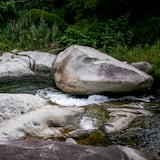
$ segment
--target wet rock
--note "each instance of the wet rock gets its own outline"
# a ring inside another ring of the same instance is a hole
[[[73,45],[62,52],[57,56],[53,64],[52,71],[52,76],[58,88],[65,92],[73,94],[79,94],[83,95],[88,94],[94,94],[103,92],[116,93],[120,93],[131,92],[137,90],[147,90],[151,88],[153,82],[153,78],[147,74],[143,72],[128,64],[119,61],[109,56],[110,55],[103,54],[97,50],[89,47],[81,46],[77,45]]]
[[[40,107],[45,105],[46,103],[47,105],[47,101],[39,97],[33,95],[27,94],[14,94],[0,93],[0,118],[1,120],[10,119],[8,118],[14,117],[18,115],[24,114],[32,110],[32,109]]]
[[[74,138],[78,144],[89,145],[95,145],[98,146],[96,145],[100,146],[98,145],[105,146],[109,143],[108,139],[104,133],[102,131],[98,130],[82,130],[78,129],[73,131],[72,131],[65,135],[65,137],[69,138],[70,137]]]
[[[94,106],[95,105],[91,105],[87,107],[85,107],[85,112],[82,117],[80,121],[80,128],[85,130],[89,130],[98,129],[102,128],[104,124],[107,120],[109,118],[108,114],[109,114],[107,110],[102,107],[96,105]]]
[[[28,160],[32,159],[37,160],[54,160],[52,159],[61,160],[67,160],[71,159],[76,160],[131,160],[129,159],[136,160],[157,160],[159,159],[153,156],[148,153],[145,153],[131,148],[118,146],[98,147],[91,146],[87,145],[77,145],[69,143],[65,143],[56,141],[49,140],[45,141],[41,140],[31,141],[17,140],[19,141],[15,141],[1,142],[0,147],[0,159],[11,160],[9,159],[16,160]]]
[[[94,129],[90,130],[92,129],[89,130],[79,129],[71,131],[64,136],[71,138],[72,136],[72,138],[76,138],[85,137],[85,136],[90,134],[91,133],[96,132],[101,132],[98,130]],[[100,134],[101,134],[102,133],[100,133]]]
[[[77,142],[72,138],[67,138],[65,141],[66,143],[77,144]]]
[[[159,157],[155,156],[152,156],[151,154],[143,152],[139,150],[123,146],[120,146],[119,144],[118,148],[123,152],[127,154],[126,155],[130,158],[128,159],[133,160],[135,159],[136,160],[159,160]]]
[[[119,131],[125,128],[127,128],[130,123],[134,121],[133,120],[136,118],[136,114],[131,113],[127,112],[118,111],[116,112],[112,112],[110,115],[111,118],[109,119],[105,125],[105,131],[107,134],[110,133],[114,133]]]
[[[119,108],[108,108],[108,109],[106,110],[111,111],[113,111],[109,114],[110,118],[105,125],[105,130],[106,134],[111,133],[115,133],[120,131],[128,127],[130,123],[134,121],[135,120],[137,116],[151,116],[151,113],[148,111],[141,109],[135,109]]]

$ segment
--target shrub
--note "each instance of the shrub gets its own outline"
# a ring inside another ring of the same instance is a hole
[[[8,21],[8,20],[12,18],[16,15],[15,4],[13,0],[1,0],[0,3],[0,23],[4,23]]]
[[[160,25],[160,17],[150,17],[152,18],[147,18],[137,21],[135,25],[134,26],[134,35],[133,40],[134,44],[154,44],[154,42],[155,42],[159,39],[160,35],[160,29],[159,31]]]
[[[43,10],[37,9],[33,8],[35,9],[31,9],[28,13],[30,17],[31,16],[33,20],[36,24],[37,21],[38,23],[40,19],[43,18],[47,24],[48,23],[50,25],[56,24],[57,25],[61,27],[64,27],[66,24],[66,22],[62,21],[64,20],[60,18],[57,14],[50,12],[48,12]]]
[[[14,42],[15,48],[32,49],[40,49],[49,48],[51,44],[52,43],[56,43],[54,42],[58,36],[59,32],[58,26],[55,24],[54,24],[51,26],[49,26],[43,18],[40,18],[39,23],[37,24],[35,24],[31,17],[27,15],[23,15],[18,21],[13,21],[8,24],[3,31],[4,33],[10,41]]]
[[[109,19],[105,22],[103,22],[96,20],[94,21],[90,24],[91,25],[85,26],[85,30],[83,26],[82,27],[80,22],[77,26],[70,26],[65,30],[65,34],[61,37],[60,42],[60,44],[67,46],[69,46],[73,44],[87,45],[92,47],[100,49],[106,52],[112,52],[119,46],[125,46],[130,44],[132,40],[133,33],[131,29],[130,27],[129,29],[128,21],[129,15],[125,15],[120,17],[115,20],[111,19]]]
[[[59,42],[60,44],[65,46],[68,47],[71,45],[75,44],[84,45],[90,45],[90,41],[88,36],[80,30],[75,27],[71,26],[67,28],[64,35],[61,37]]]

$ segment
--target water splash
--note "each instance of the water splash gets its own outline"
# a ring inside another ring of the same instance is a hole
[[[152,95],[143,96],[145,95],[139,97],[133,96],[124,96],[117,98],[112,98],[109,100],[114,101],[137,101],[150,102],[155,99]]]
[[[83,116],[83,118],[81,120],[80,125],[82,129],[89,130],[96,129],[95,124],[97,120],[93,118],[87,116]]]
[[[151,102],[151,98],[152,100],[154,97],[149,95],[149,96],[138,97],[134,96],[124,96],[116,98],[114,98],[102,95],[91,95],[87,97],[83,98],[70,95],[71,94],[67,94],[60,92],[60,91],[50,87],[51,88],[39,89],[36,93],[36,95],[46,99],[48,99],[53,103],[54,103],[65,106],[84,106],[94,104],[98,104],[106,102],[117,101],[138,101],[147,102]]]
[[[46,89],[41,89],[37,91],[36,95],[37,95],[43,98],[48,99],[52,102],[60,105],[67,106],[84,106],[92,104],[99,104],[104,102],[108,102],[109,98],[107,96],[99,95],[92,95],[86,98],[80,98],[63,93],[53,88],[44,88]]]

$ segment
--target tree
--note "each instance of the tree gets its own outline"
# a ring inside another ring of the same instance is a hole
[[[15,17],[16,13],[15,6],[15,4],[13,0],[1,0],[0,3],[0,22],[2,23],[3,21],[3,23],[12,18]]]

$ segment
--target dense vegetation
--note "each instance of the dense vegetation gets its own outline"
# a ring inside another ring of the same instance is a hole
[[[73,44],[77,44],[90,46],[96,48],[117,58],[124,61],[132,62],[144,60],[149,61],[153,66],[153,74],[160,77],[160,29],[160,2],[156,0],[149,1],[125,0],[54,0],[0,0],[0,51],[16,49],[30,50],[28,49],[37,50],[46,50],[54,53],[58,53],[61,50]]]

